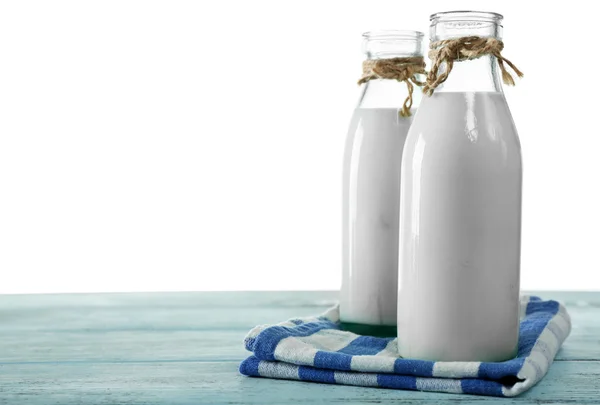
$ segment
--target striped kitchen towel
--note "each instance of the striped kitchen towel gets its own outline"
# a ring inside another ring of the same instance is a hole
[[[515,396],[531,388],[546,374],[560,347],[570,332],[571,324],[569,315],[560,303],[531,296],[521,297],[521,318],[518,354],[516,358],[503,362],[437,362],[399,358],[396,347],[396,339],[363,336],[340,330],[338,306],[317,317],[297,318],[275,325],[258,326],[251,330],[245,339],[245,347],[254,354],[240,364],[240,373],[250,376],[374,387],[500,396]]]

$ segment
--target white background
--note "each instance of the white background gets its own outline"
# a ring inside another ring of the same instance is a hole
[[[340,286],[341,160],[348,122],[359,92],[355,83],[361,72],[361,32],[377,29],[428,29],[428,14],[455,9],[481,9],[505,14],[505,55],[525,72],[525,78],[506,93],[521,138],[525,165],[522,260],[523,289],[600,289],[599,194],[598,67],[600,63],[596,44],[598,19],[591,2],[425,1],[252,1],[36,1],[1,2],[0,12],[0,293],[178,290],[209,290],[336,289]]]

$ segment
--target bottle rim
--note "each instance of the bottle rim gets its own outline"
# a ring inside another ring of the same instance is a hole
[[[425,35],[423,32],[411,30],[377,30],[363,33],[362,35],[365,40],[418,40],[423,39]]]
[[[449,11],[445,12],[441,12],[435,13],[430,16],[430,20],[432,24],[438,23],[463,21],[486,22],[500,24],[504,18],[501,14],[493,12],[475,11]]]

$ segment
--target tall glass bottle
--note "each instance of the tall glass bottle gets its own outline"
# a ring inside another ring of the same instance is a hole
[[[446,361],[500,361],[516,356],[518,339],[522,165],[519,138],[503,94],[496,57],[488,55],[471,60],[455,61],[447,79],[430,98],[425,96],[408,135],[403,155],[401,185],[398,320],[398,342],[400,355],[404,357]],[[431,41],[472,36],[502,38],[502,16],[494,13],[466,12],[450,12],[431,15]]]
[[[343,174],[343,277],[340,301],[340,316],[344,328],[363,334],[386,336],[396,336],[398,240],[398,212],[400,188],[400,164],[405,140],[413,116],[401,116],[400,112],[408,94],[407,83],[386,79],[374,79],[363,84],[360,98],[350,123],[345,150]],[[378,31],[364,34],[363,47],[367,60],[422,57],[422,33],[413,31]],[[413,114],[421,99],[421,89],[415,86],[412,102]]]

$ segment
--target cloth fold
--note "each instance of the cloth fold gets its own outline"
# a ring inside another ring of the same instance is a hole
[[[500,396],[515,396],[529,389],[543,378],[571,329],[570,317],[562,304],[552,300],[544,300],[534,296],[523,296],[521,300],[521,317],[518,353],[515,358],[504,362],[438,362],[400,358],[397,352],[396,339],[362,336],[339,329],[339,306],[330,309],[320,316],[292,319],[278,324],[257,326],[250,331],[244,341],[246,348],[254,354],[240,364],[240,373],[248,376],[374,387]]]

